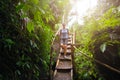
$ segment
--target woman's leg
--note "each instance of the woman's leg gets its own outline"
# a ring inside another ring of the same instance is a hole
[[[67,48],[67,44],[66,39],[61,39],[61,45],[60,45],[64,51],[64,56],[66,59]]]
[[[61,46],[64,51],[64,58],[66,55],[66,45],[62,44],[64,45],[61,45]]]
[[[67,49],[67,45],[64,45],[64,57],[66,57]]]
[[[68,39],[65,39],[64,43],[65,41],[64,46],[64,55],[66,58],[67,51],[67,47]]]

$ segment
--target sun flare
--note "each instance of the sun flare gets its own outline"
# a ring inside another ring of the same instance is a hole
[[[97,5],[97,0],[70,0],[71,6],[72,4],[72,10],[71,8],[70,14],[74,14],[74,13],[77,15],[73,15],[68,17],[70,20],[69,24],[67,25],[70,25],[74,23],[76,20],[79,24],[83,24],[83,22],[84,22],[82,18],[85,16],[89,15],[90,12],[93,12],[94,9]]]

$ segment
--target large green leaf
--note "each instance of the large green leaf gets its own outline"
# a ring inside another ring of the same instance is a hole
[[[16,10],[17,12],[21,10],[24,6],[24,4],[20,3],[16,6]]]
[[[40,0],[32,0],[30,1],[37,5],[39,1]]]
[[[34,23],[31,21],[27,23],[27,30],[31,33],[33,30],[34,32]]]
[[[13,40],[9,39],[5,39],[5,42],[10,45],[11,45],[15,43]]]
[[[100,46],[100,50],[104,53],[104,52],[106,49],[106,43],[104,43]]]

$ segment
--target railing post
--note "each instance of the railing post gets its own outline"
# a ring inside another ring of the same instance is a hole
[[[50,61],[49,72],[50,76],[49,74],[49,79],[52,80],[52,58],[53,46],[51,46],[50,57]]]
[[[74,50],[75,42],[75,32],[73,32],[72,37],[72,42],[73,40],[72,45],[72,57],[73,61],[72,59],[73,69],[73,75],[75,72],[75,67],[74,63],[75,65],[74,58],[74,52],[75,48]],[[73,77],[74,79],[74,74]]]

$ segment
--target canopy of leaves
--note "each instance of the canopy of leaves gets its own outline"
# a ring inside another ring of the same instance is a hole
[[[0,8],[0,66],[0,80],[39,80],[48,79],[49,73],[49,58],[50,46],[52,38],[53,33],[51,29],[54,27],[53,23],[50,22],[55,22],[55,18],[53,13],[52,12],[49,3],[51,2],[48,0],[16,0],[18,1],[10,0],[1,0],[0,3],[1,7]]]
[[[81,54],[75,54],[77,55],[75,59],[76,59],[75,64],[76,62],[76,70],[80,76],[82,72],[83,74],[84,72],[83,76],[79,77],[78,78],[78,79],[82,79],[84,80],[84,77],[86,74],[89,80],[93,80],[95,78],[97,79],[98,75],[97,71],[95,69],[95,67],[92,62],[96,59],[102,61],[104,63],[109,64],[109,65],[114,67],[119,70],[120,65],[117,65],[120,63],[118,63],[120,59],[119,52],[119,47],[120,49],[119,43],[120,45],[120,40],[118,34],[119,36],[119,31],[118,31],[120,27],[120,15],[119,17],[120,12],[118,8],[119,7],[111,7],[101,15],[101,13],[98,14],[96,11],[96,13],[101,16],[96,16],[92,15],[92,17],[87,17],[86,16],[84,25],[77,27],[76,31],[77,35],[77,43],[80,43],[80,48],[79,46],[80,51],[84,53],[91,58],[90,60],[86,59],[85,59],[86,57]],[[113,72],[106,68],[105,68],[99,64],[96,63],[97,67],[97,68],[102,75],[106,78],[106,80],[116,79],[116,80],[120,79],[119,75],[117,74],[113,71]],[[84,65],[90,67],[87,71],[82,67],[80,67]],[[97,80],[103,80],[103,78],[101,77]],[[109,70],[111,74],[106,73],[108,72]],[[114,75],[114,77],[110,77],[113,75]],[[83,70],[79,69],[82,68]],[[83,58],[84,59],[84,63],[83,60]],[[93,72],[94,70],[95,72]],[[94,57],[91,57],[92,56]],[[94,66],[91,66],[92,65]],[[90,74],[91,73],[93,74]]]

